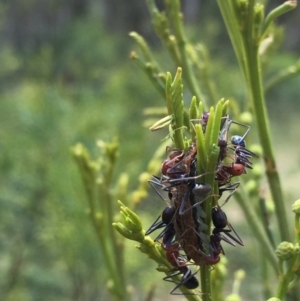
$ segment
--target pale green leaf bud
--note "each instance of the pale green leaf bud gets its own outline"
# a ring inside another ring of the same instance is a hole
[[[256,193],[257,193],[258,189],[258,185],[257,181],[253,180],[250,180],[246,183],[245,188],[248,192],[249,194]]]
[[[251,113],[247,111],[246,112],[242,112],[239,117],[239,121],[244,124],[251,124],[253,120],[253,116],[252,113]]]
[[[235,274],[235,279],[239,280],[243,280],[245,278],[246,274],[244,270],[240,269],[236,271]]]
[[[115,229],[122,235],[128,239],[132,240],[136,240],[133,237],[133,235],[131,231],[121,223],[119,221],[118,223],[114,223],[112,224]]]
[[[292,206],[292,211],[295,213],[300,214],[300,199],[296,201],[295,201],[293,205]]]
[[[262,149],[261,145],[257,144],[252,144],[249,149],[253,152],[259,156],[262,156]]]
[[[157,271],[162,272],[168,273],[170,270],[167,266],[162,265],[158,265],[158,267],[156,269]]]
[[[262,165],[260,164],[255,163],[253,166],[252,173],[254,179],[257,180],[261,179],[264,173],[264,171]]]
[[[242,301],[242,300],[240,296],[236,294],[232,294],[228,296],[227,296],[225,300],[226,301]]]
[[[126,221],[128,222],[126,224],[129,229],[134,232],[141,232],[143,228],[142,225],[142,223],[140,219],[137,214],[136,214],[127,207],[124,208],[124,209],[127,215]]]

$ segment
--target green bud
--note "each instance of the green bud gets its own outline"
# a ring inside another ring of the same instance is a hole
[[[175,45],[177,44],[176,37],[173,35],[169,35],[169,41],[168,41],[170,45],[176,46]]]
[[[128,184],[129,180],[129,178],[128,174],[124,173],[122,173],[119,178],[118,181],[119,190],[123,190],[127,191]]]
[[[103,226],[103,214],[101,212],[97,212],[95,215],[95,220],[98,226],[100,231],[102,230]]]
[[[255,179],[259,179],[262,178],[264,170],[263,172],[263,168],[261,164],[255,164],[253,165],[252,174],[255,178]]]
[[[142,223],[140,219],[137,214],[136,214],[127,207],[123,205],[121,201],[118,201],[119,205],[121,205],[121,214],[125,224],[128,228],[130,230],[135,233],[141,232],[143,228],[142,225]]]
[[[272,199],[267,199],[266,202],[266,207],[267,211],[269,214],[273,214],[275,211],[275,205]]]
[[[103,140],[98,140],[97,143],[96,143],[98,147],[104,150],[111,164],[115,163],[118,156],[119,146],[118,139],[115,137],[111,143],[104,142]]]
[[[232,294],[228,296],[225,298],[225,301],[242,301],[241,297],[239,295],[235,294]]]
[[[260,4],[256,4],[254,8],[254,24],[255,36],[257,36],[261,25],[264,19],[264,5]]]
[[[115,287],[114,281],[111,279],[109,279],[106,284],[106,286],[107,290],[111,293],[114,293]]]
[[[240,269],[236,271],[234,275],[235,275],[235,279],[240,280],[240,281],[244,279],[246,275],[245,271],[241,269]]]
[[[275,252],[277,256],[280,260],[287,260],[293,256],[294,254],[294,245],[292,243],[284,241],[280,243],[275,251]]]
[[[102,221],[103,220],[103,216],[102,212],[97,212],[95,216],[96,220]]]
[[[148,185],[148,180],[151,179],[152,176],[150,176],[152,175],[146,172],[142,172],[144,173],[140,174],[139,178],[139,182],[142,183],[147,183]]]
[[[219,276],[217,277],[224,279],[225,279],[228,273],[227,274],[227,270],[226,265],[223,264],[223,265],[218,264],[217,267]]]
[[[128,239],[132,240],[136,240],[132,237],[134,237],[132,232],[126,227],[121,223],[119,221],[118,223],[114,223],[112,224],[113,226],[120,234]]]
[[[239,0],[236,7],[237,13],[239,20],[240,29],[243,30],[244,30],[246,17],[248,8],[248,1],[246,0]]]
[[[125,225],[121,223],[113,223],[113,225],[119,233],[129,239],[137,241],[142,242],[144,238],[144,232],[142,228],[142,224],[138,216],[132,211],[127,207],[123,205],[122,201],[117,201],[120,206],[121,211],[120,213]]]
[[[133,232],[136,232],[135,229],[136,231],[136,226],[132,220],[128,217],[125,217],[125,224],[128,229]],[[137,233],[138,232],[139,232],[138,230]]]
[[[293,205],[292,206],[292,211],[297,214],[300,214],[300,199],[296,201],[295,201]]]
[[[145,236],[143,243],[145,245],[150,248],[153,248],[155,246],[155,242],[153,240],[150,236]]]
[[[249,149],[256,154],[261,157],[262,155],[263,154],[261,145],[257,144],[252,144]]]
[[[147,191],[143,190],[139,189],[141,190],[134,191],[131,196],[131,201],[132,199],[133,204],[139,204],[141,200],[147,197],[148,193]]]
[[[268,301],[280,301],[282,300],[276,297],[272,297],[267,300]]]
[[[156,247],[156,245],[154,241],[152,240],[150,236],[146,236],[142,242],[141,242],[140,246],[137,247],[140,251],[147,254],[149,258],[155,259],[160,258],[161,258],[161,255],[159,251]]]
[[[257,193],[258,189],[259,189],[257,181],[253,180],[250,180],[246,183],[245,188],[249,194]]]
[[[247,111],[246,112],[242,112],[239,117],[239,121],[244,124],[251,124],[253,120],[253,114]]]
[[[170,270],[167,266],[163,265],[158,265],[158,267],[156,269],[157,271],[162,272],[168,273]]]
[[[244,15],[246,15],[248,7],[248,2],[245,0],[240,0],[239,2],[238,0],[239,9],[240,13]]]

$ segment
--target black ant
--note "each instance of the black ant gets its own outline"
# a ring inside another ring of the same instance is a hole
[[[171,290],[170,294],[174,294],[174,291],[182,285],[183,286],[188,289],[194,289],[198,287],[199,286],[199,282],[195,276],[196,273],[192,273],[191,269],[188,267],[188,263],[184,256],[181,255],[179,251],[180,247],[180,245],[176,242],[168,246],[163,243],[161,245],[163,249],[164,249],[166,253],[166,257],[168,261],[173,267],[174,268],[170,271],[173,272],[169,275],[163,278],[163,280],[173,282],[175,281],[169,279],[180,274],[184,274],[183,275],[179,283],[177,283],[175,287]]]
[[[212,217],[212,221],[215,228],[214,228],[212,232],[214,236],[215,235],[220,236],[220,240],[221,239],[232,245],[234,245],[231,241],[221,234],[222,232],[239,245],[244,246],[244,245],[241,239],[236,232],[230,223],[228,222],[227,217],[225,213],[221,208],[220,206],[216,206],[212,208],[212,213],[211,211]],[[232,232],[236,235],[234,236],[229,232]],[[224,228],[228,227],[228,229]]]
[[[175,231],[173,222],[172,222],[175,212],[174,208],[170,207],[166,207],[163,211],[162,213],[150,227],[146,232],[145,235],[149,235],[150,234],[156,230],[161,228],[165,229],[155,238],[155,242],[156,241],[163,237],[163,242],[167,245],[171,243],[175,236]],[[161,220],[158,219],[162,218],[161,219]]]

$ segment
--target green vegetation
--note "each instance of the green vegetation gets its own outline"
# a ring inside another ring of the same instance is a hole
[[[178,66],[182,68],[184,106],[189,107],[192,96],[202,101],[206,110],[223,98],[230,99],[229,113],[237,120],[252,124],[250,141],[262,144],[263,153],[271,158],[267,168],[275,211],[258,161],[236,199],[240,207],[231,202],[226,205],[226,212],[235,228],[243,239],[246,247],[226,248],[226,256],[211,274],[215,300],[223,300],[232,287],[232,294],[225,300],[266,300],[272,296],[283,298],[287,290],[296,284],[292,271],[299,266],[298,252],[299,232],[293,241],[293,217],[299,226],[298,208],[291,206],[299,196],[297,190],[299,179],[299,159],[296,135],[298,130],[299,60],[295,53],[278,50],[284,36],[283,29],[273,24],[273,17],[278,17],[293,1],[276,9],[263,20],[263,6],[255,5],[254,16],[248,13],[255,4],[252,0],[244,8],[248,18],[254,17],[255,23],[245,22],[244,33],[261,39],[272,31],[273,41],[266,39],[261,58],[262,75],[257,68],[256,54],[258,50],[241,30],[243,19],[229,18],[243,8],[222,5],[223,1],[218,1],[241,68],[234,60],[232,51],[225,37],[225,28],[218,13],[203,18],[202,23],[184,26],[176,13],[181,8],[166,0],[167,16],[157,10],[152,1],[147,1],[155,29],[162,41],[165,50],[148,46],[142,36],[135,33],[130,34],[138,44],[124,34],[112,34],[102,26],[100,17],[94,13],[76,18],[34,49],[19,49],[5,42],[0,50],[2,66],[0,73],[0,153],[1,179],[0,183],[1,255],[0,300],[38,300],[128,300],[132,299],[145,300],[154,294],[165,300],[173,285],[162,282],[163,274],[156,271],[157,265],[137,250],[133,242],[122,238],[110,225],[113,220],[119,225],[124,224],[131,231],[144,232],[134,226],[137,222],[131,210],[137,213],[145,230],[165,207],[154,192],[149,190],[147,179],[158,172],[169,141],[160,142],[168,134],[165,128],[152,134],[147,128],[167,113],[165,106],[165,86],[168,70],[174,78]],[[138,249],[160,261],[159,270],[166,271],[162,252],[149,238]],[[271,123],[264,125],[251,118],[261,114],[259,106],[264,106],[262,87],[266,89],[266,107]],[[259,204],[267,209],[272,236],[261,223]],[[281,280],[276,293],[274,289],[274,260],[278,264]],[[145,71],[146,75],[129,60],[129,50],[137,45],[141,48],[130,56]],[[273,168],[275,157],[283,186],[278,184],[279,179]],[[122,201],[123,221],[118,213],[118,199]],[[278,262],[274,251],[281,240],[289,243],[277,247]],[[234,214],[241,209],[245,214],[241,220]],[[80,174],[70,153],[70,148],[80,168]],[[259,292],[257,288],[263,278],[264,285]],[[171,39],[166,29],[174,35],[176,39]],[[234,20],[240,24],[230,24],[227,20]],[[259,242],[253,242],[253,232]],[[268,141],[271,136],[275,147]],[[3,3],[1,13],[7,9]],[[141,235],[135,239],[142,243]],[[245,64],[244,55],[249,59]]]

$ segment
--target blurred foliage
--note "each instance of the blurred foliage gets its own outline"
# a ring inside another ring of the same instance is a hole
[[[125,170],[130,176],[129,186],[136,187],[137,177],[145,168],[162,137],[160,133],[151,134],[141,126],[144,118],[141,110],[162,104],[161,96],[153,89],[148,89],[148,79],[127,59],[132,42],[125,34],[111,33],[103,24],[99,7],[93,12],[94,1],[87,1],[90,7],[79,14],[68,0],[63,9],[57,1],[53,7],[42,8],[46,1],[37,6],[37,1],[24,2],[18,11],[14,6],[15,2],[1,1],[0,6],[1,21],[0,74],[0,219],[0,266],[2,272],[0,278],[0,300],[42,300],[108,300],[108,294],[104,288],[107,279],[107,275],[94,233],[87,218],[85,197],[80,177],[69,152],[71,146],[79,141],[84,143],[95,155],[98,151],[95,142],[98,138],[109,142],[110,138],[118,135],[120,143],[120,157],[114,176],[115,180]],[[188,30],[194,41],[203,40],[212,51],[211,73],[218,85],[218,93],[224,97],[240,98],[244,91],[241,75],[237,65],[232,62],[233,54],[227,38],[223,36],[217,13],[201,19],[201,31],[196,17],[192,18]],[[294,118],[293,112],[299,111],[299,78],[273,89],[268,95],[268,101],[275,123],[293,122]],[[155,266],[143,261],[143,256],[136,251],[132,257],[133,245],[126,246],[126,264],[129,271],[136,271],[129,275],[129,283],[135,283],[136,296],[144,296],[152,284]],[[141,215],[148,226],[160,210],[160,204],[156,197],[140,205]],[[270,68],[274,70],[295,63],[297,57],[295,52],[275,57]],[[237,267],[247,268],[252,265],[253,257],[249,252],[247,262],[234,262]],[[214,4],[203,2],[203,13],[215,12]],[[162,65],[167,65],[168,61],[157,45],[157,56]],[[255,297],[256,291],[254,281],[248,288],[247,294]],[[61,10],[65,14],[69,18],[58,18]],[[255,271],[251,270],[247,276],[255,278]],[[45,8],[49,8],[49,20],[45,16]],[[166,296],[166,289],[157,293]],[[224,47],[219,47],[219,43],[224,40]],[[240,234],[247,235],[247,228]]]

